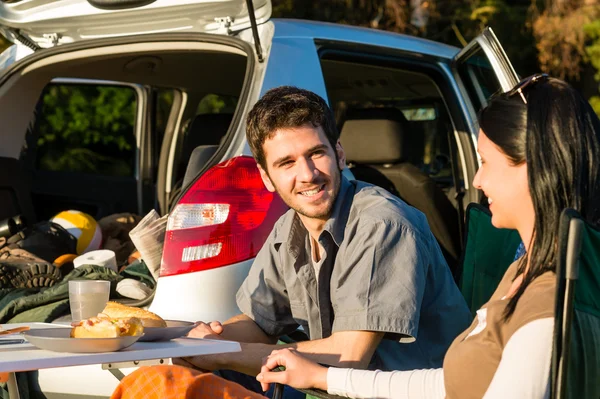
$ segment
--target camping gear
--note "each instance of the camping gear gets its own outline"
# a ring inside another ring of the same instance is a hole
[[[117,264],[119,267],[128,262],[128,256],[135,251],[135,247],[128,233],[138,224],[142,217],[131,213],[120,213],[104,217],[97,222],[102,230],[103,244],[103,248],[111,250],[115,252]]]
[[[584,221],[576,211],[568,209],[562,212],[559,230],[559,253],[557,259],[557,285],[552,368],[552,397],[557,399],[570,398],[600,398],[600,314],[600,230]]]
[[[83,265],[88,264],[103,266],[111,269],[118,273],[118,269],[115,255],[114,251],[105,249],[91,251],[79,256],[73,260],[74,267],[76,268]]]
[[[76,249],[76,253],[79,255],[101,248],[102,240],[102,232],[99,225],[93,217],[83,212],[75,210],[68,210],[59,213],[49,220],[61,226],[72,235],[76,238],[77,242]]]
[[[4,241],[0,241],[0,259],[5,252],[9,252],[17,248],[25,250],[49,263],[51,263],[60,256],[67,254],[75,254],[77,246],[77,239],[60,225],[49,221],[43,221],[22,230]]]

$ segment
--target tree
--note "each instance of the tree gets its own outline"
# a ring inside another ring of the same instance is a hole
[[[523,74],[529,74],[539,69],[537,62],[537,53],[530,20],[531,10],[531,3],[521,0],[330,0],[326,2],[310,0],[273,0],[273,17],[288,17],[356,25],[409,34],[434,40],[461,47],[465,45],[482,31],[484,27],[491,26],[503,44],[516,69]]]
[[[600,76],[597,71],[600,71],[600,24],[597,20],[600,16],[600,6],[596,0],[547,0],[542,6],[537,9],[533,19],[533,28],[539,54],[540,69],[554,76],[568,80],[581,90],[585,96],[589,98],[596,112],[600,115],[600,99],[597,95]]]
[[[41,97],[41,103],[33,131],[36,140],[37,158],[43,170],[63,170],[119,176],[133,176],[134,160],[131,155],[135,146],[134,122],[136,101],[134,90],[113,86],[69,85],[53,84],[47,87]]]
[[[586,47],[586,53],[591,65],[596,69],[595,80],[600,83],[600,19],[596,19],[596,20],[587,24],[584,28],[586,35],[589,39],[589,43]],[[594,95],[589,100],[596,113],[600,116],[600,96]]]

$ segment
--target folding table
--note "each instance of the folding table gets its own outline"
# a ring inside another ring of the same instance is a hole
[[[241,351],[239,343],[231,341],[188,338],[184,337],[169,341],[155,342],[136,342],[131,346],[116,352],[92,353],[76,353],[56,352],[40,349],[27,342],[20,344],[0,345],[0,372],[9,372],[8,386],[10,399],[19,399],[19,394],[16,383],[15,372],[36,370],[50,368],[98,364],[111,371],[115,370],[119,367],[132,367],[139,365],[140,361],[156,359],[165,359],[190,356],[205,355]],[[61,325],[41,323],[24,323],[25,325],[30,324],[32,328],[49,327],[65,328]],[[3,337],[1,339],[21,339],[21,335],[17,334]],[[6,324],[1,327],[6,329],[18,326]]]

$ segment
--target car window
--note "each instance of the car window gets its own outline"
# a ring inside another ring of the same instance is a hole
[[[228,130],[238,103],[239,97],[214,93],[208,93],[203,95],[198,103],[195,116],[186,121],[182,130],[182,134],[178,140],[177,155],[178,163],[174,180],[176,184],[181,183],[186,171],[190,157],[194,149],[200,146],[210,146],[219,145],[222,139],[226,134]]]
[[[344,125],[347,120],[356,118],[355,114],[363,115],[362,117],[378,119],[381,112],[390,115],[398,114],[405,119],[402,135],[404,140],[403,157],[396,162],[410,162],[434,180],[451,198],[454,187],[449,140],[454,131],[440,91],[435,83],[428,75],[407,69],[386,67],[378,63],[358,62],[352,59],[322,57],[321,63],[328,96],[344,143]],[[377,146],[376,142],[369,142],[370,131],[364,130],[365,146]],[[373,162],[373,166],[386,173],[387,164]],[[362,150],[359,146],[346,154],[349,161],[353,161],[354,152]],[[458,168],[458,176],[462,176],[460,162]]]
[[[135,119],[137,102],[137,96],[134,88],[123,86],[51,83],[44,90],[39,100],[21,157],[28,158],[37,170],[60,172],[74,172],[107,176],[130,177],[135,176],[136,152]]]
[[[484,54],[484,50],[479,46],[477,50],[461,63],[457,64],[457,70],[475,110],[478,111],[486,105],[489,98],[493,95],[501,91],[501,86],[496,73],[493,68],[488,57]]]
[[[450,156],[449,139],[448,135],[451,130],[443,104],[439,103],[434,103],[429,106],[405,107],[400,109],[416,131],[423,135],[423,141],[422,152],[418,154],[417,161],[417,165],[427,174],[435,180],[443,187],[448,188],[453,184],[452,177],[452,168]],[[460,172],[460,163],[458,163],[459,169]]]
[[[203,114],[224,113],[228,113],[233,114],[237,106],[239,98],[236,96],[225,95],[215,94],[206,94],[199,102],[196,114],[199,115]]]

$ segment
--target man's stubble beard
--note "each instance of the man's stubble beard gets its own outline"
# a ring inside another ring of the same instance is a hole
[[[331,198],[332,199],[325,210],[317,214],[312,214],[305,210],[300,207],[296,207],[284,201],[289,207],[299,214],[308,218],[318,219],[322,219],[329,218],[330,215],[338,196],[341,184],[341,170],[337,168],[337,175],[335,179],[335,184],[333,188],[333,192]],[[270,180],[277,193],[282,199],[284,198],[281,194],[279,188]]]

